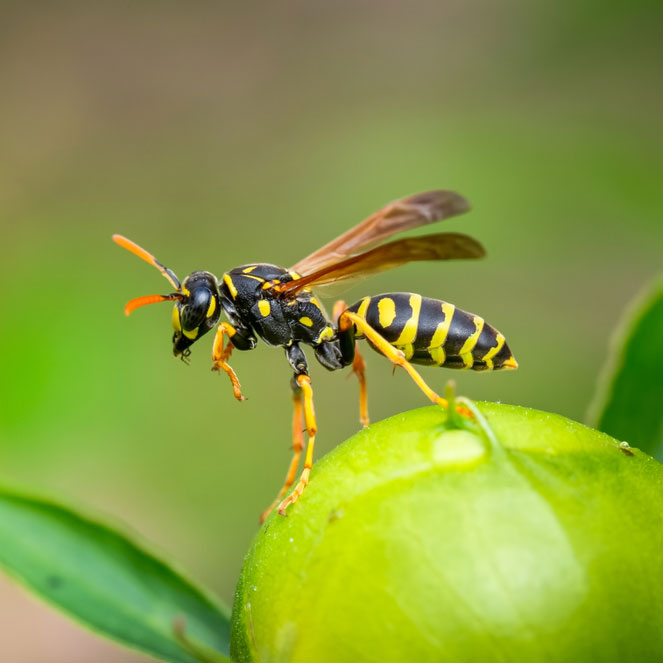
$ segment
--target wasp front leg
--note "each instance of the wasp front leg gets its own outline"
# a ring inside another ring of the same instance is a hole
[[[359,398],[359,411],[361,424],[366,428],[370,423],[368,411],[367,384],[365,374],[366,365],[354,339],[354,335],[351,330],[347,330],[340,337],[340,346],[341,352],[345,365],[352,364],[352,370],[359,382],[360,391]],[[338,328],[339,321],[340,317],[347,307],[343,300],[338,300],[334,305],[332,317]]]
[[[235,398],[241,401],[246,399],[241,392],[241,386],[236,374],[227,362],[232,353],[234,346],[232,340],[238,333],[237,329],[227,322],[222,322],[217,329],[213,347],[213,365],[212,370],[217,371],[224,371],[228,376],[231,382]],[[228,341],[224,348],[224,336],[228,336]]]

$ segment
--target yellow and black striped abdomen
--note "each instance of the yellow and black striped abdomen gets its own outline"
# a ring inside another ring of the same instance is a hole
[[[408,360],[416,364],[443,366],[449,368],[484,370],[512,369],[518,367],[503,335],[480,317],[457,308],[452,304],[410,293],[390,293],[365,298],[348,308],[364,318],[366,322],[392,345],[403,351]]]

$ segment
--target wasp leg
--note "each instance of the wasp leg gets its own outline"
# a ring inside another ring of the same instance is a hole
[[[231,338],[237,334],[237,330],[233,326],[226,322],[221,322],[217,330],[213,347],[213,371],[224,371],[228,376],[231,382],[235,398],[241,401],[246,399],[241,392],[241,386],[236,374],[227,362],[234,348]],[[229,341],[224,349],[224,335],[228,335]]]
[[[304,418],[308,435],[308,441],[303,471],[291,494],[278,505],[278,511],[280,515],[286,515],[286,510],[289,505],[294,503],[301,495],[308,484],[310,473],[313,463],[313,455],[317,426],[313,402],[313,396],[310,377],[306,374],[300,374],[295,377],[296,383],[301,390],[303,397],[303,402]]]
[[[368,412],[368,405],[367,386],[365,374],[366,365],[354,339],[354,335],[350,335],[350,330],[346,330],[342,333],[341,348],[345,360],[352,361],[352,371],[356,376],[359,382],[360,391],[359,398],[359,407],[360,421],[364,428],[371,424]],[[337,325],[341,315],[347,307],[345,301],[339,300],[334,303],[332,318]]]
[[[428,398],[433,402],[445,408],[448,408],[448,401],[440,396],[428,386],[419,373],[405,358],[404,353],[390,344],[360,316],[350,311],[344,311],[339,320],[339,333],[347,332],[353,325],[371,342],[373,346],[395,365],[403,368]],[[460,405],[457,410],[465,416],[472,417],[471,411]]]
[[[260,520],[261,524],[269,514],[282,499],[294,482],[303,447],[304,416],[302,398],[302,391],[294,378],[293,381],[293,402],[294,408],[292,434],[293,434],[293,456],[291,462],[284,484],[276,498],[270,506],[261,515]]]

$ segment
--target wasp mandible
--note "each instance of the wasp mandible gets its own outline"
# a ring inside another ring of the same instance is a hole
[[[208,271],[194,271],[181,284],[176,275],[145,250],[121,235],[112,236],[115,242],[157,268],[175,290],[167,295],[148,295],[131,300],[124,309],[127,316],[139,306],[173,300],[173,351],[175,356],[188,357],[191,345],[216,326],[213,348],[213,370],[227,373],[236,399],[243,400],[240,382],[228,361],[234,349],[245,351],[255,348],[259,338],[271,346],[283,347],[294,374],[291,382],[294,406],[293,429],[293,455],[284,484],[272,505],[262,515],[261,520],[278,504],[278,513],[285,515],[287,507],[298,499],[309,482],[317,427],[307,360],[301,345],[312,347],[315,358],[331,372],[351,365],[360,385],[360,420],[365,427],[369,423],[364,362],[355,341],[362,339],[396,366],[402,367],[431,401],[446,407],[448,403],[429,387],[412,364],[484,371],[518,368],[504,336],[478,316],[464,311],[447,302],[411,293],[389,293],[366,297],[348,307],[341,300],[335,304],[330,318],[312,289],[389,269],[409,262],[481,258],[486,254],[481,244],[464,233],[439,233],[385,242],[391,235],[461,214],[470,208],[467,200],[455,192],[437,190],[410,196],[392,203],[288,269],[269,263],[252,263],[231,269],[218,279]],[[304,446],[304,428],[308,436],[303,472],[294,483]],[[223,311],[228,321],[218,322]]]

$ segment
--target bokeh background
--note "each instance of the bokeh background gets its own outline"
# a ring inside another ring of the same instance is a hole
[[[467,396],[537,407],[583,420],[613,329],[626,303],[663,264],[663,146],[660,3],[433,1],[295,2],[3,3],[0,24],[0,190],[2,305],[0,332],[0,462],[3,477],[107,515],[139,533],[230,602],[244,552],[257,528],[257,517],[280,486],[290,458],[290,371],[280,350],[262,347],[233,359],[249,401],[235,403],[226,380],[210,372],[211,336],[195,345],[190,367],[171,358],[170,305],[145,309],[125,320],[121,309],[128,298],[169,289],[157,272],[110,242],[112,232],[124,233],[154,253],[182,278],[194,268],[222,272],[250,260],[289,265],[389,201],[410,193],[441,187],[457,190],[472,200],[474,211],[444,224],[444,229],[470,233],[485,243],[490,255],[480,263],[416,264],[376,277],[342,294],[348,300],[385,291],[409,290],[444,299],[481,315],[504,332],[522,368],[494,375],[427,370],[425,377],[440,389],[451,376]],[[0,583],[1,661],[145,661],[81,630],[2,579]],[[319,424],[318,457],[358,429],[355,382],[313,366]],[[371,416],[376,420],[425,403],[415,386],[368,350]]]

